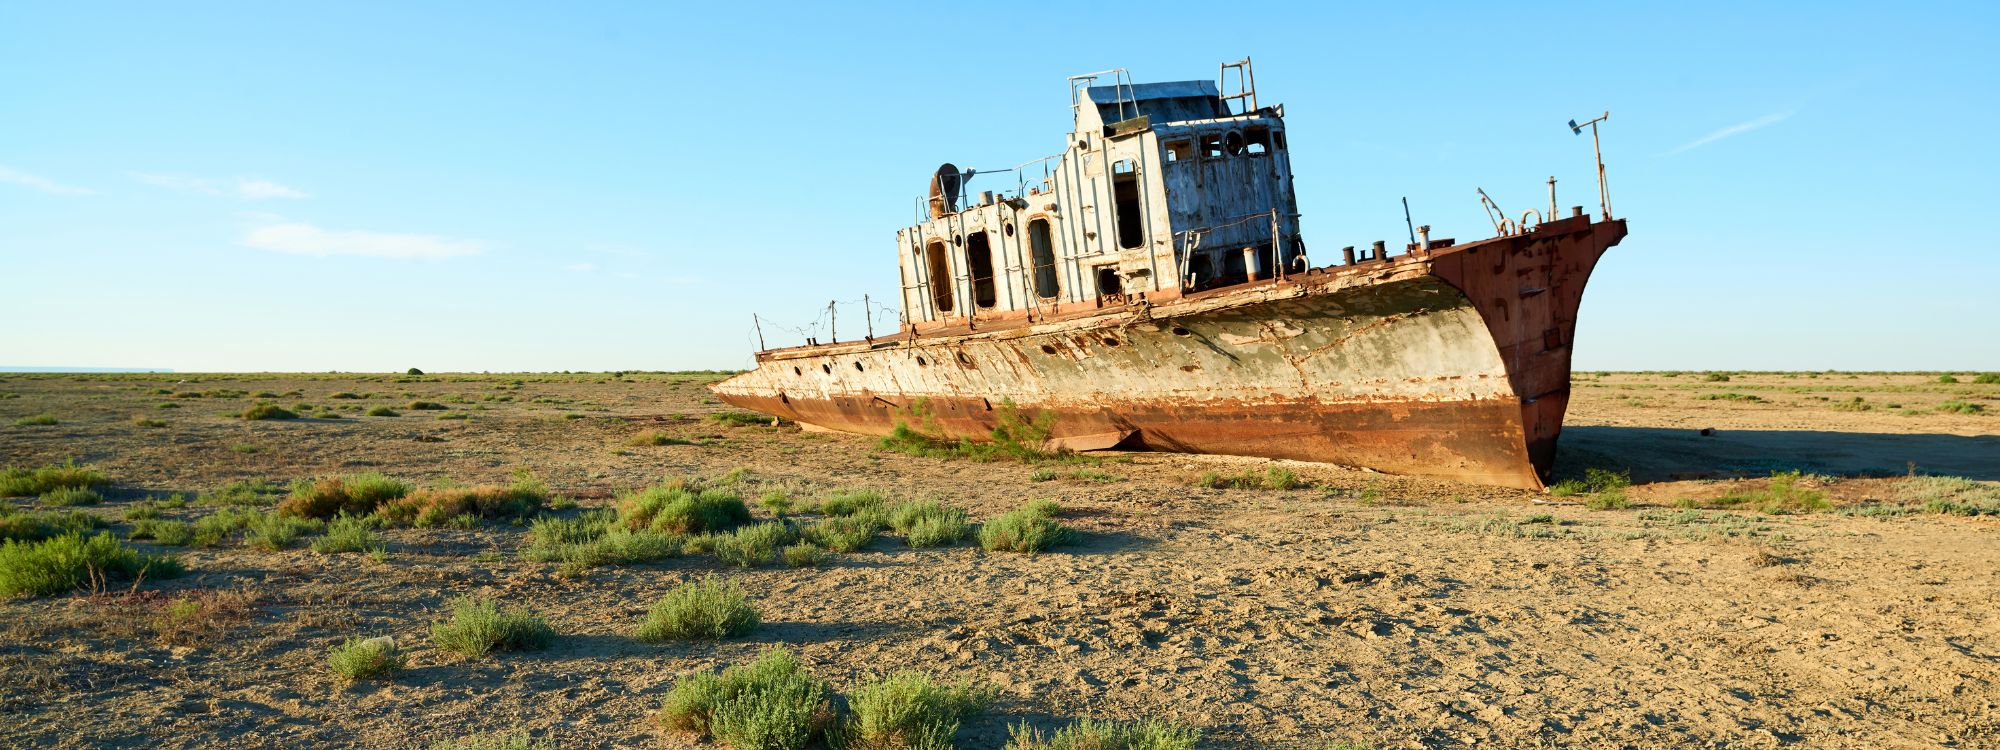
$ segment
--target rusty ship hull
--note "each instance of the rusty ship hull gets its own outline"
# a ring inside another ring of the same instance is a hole
[[[718,398],[737,406],[840,432],[887,436],[922,404],[924,429],[938,437],[986,439],[1009,403],[1028,415],[1053,414],[1052,440],[1070,447],[1140,449],[1297,459],[1519,488],[1540,488],[1549,475],[1568,400],[1571,346],[1584,287],[1600,256],[1626,236],[1626,223],[1583,215],[1468,244],[1413,244],[1404,255],[1320,268],[1208,291],[1163,294],[1038,317],[1033,312],[882,338],[759,352],[756,368],[711,386]]]

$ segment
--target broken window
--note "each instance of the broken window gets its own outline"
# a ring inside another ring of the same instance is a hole
[[[1273,132],[1273,143],[1274,149],[1280,151],[1285,150],[1286,146],[1285,133],[1281,130]]]
[[[1095,277],[1096,275],[1097,290],[1100,297],[1118,295],[1122,293],[1122,285],[1120,277],[1115,267],[1107,265],[1097,267]]]
[[[971,275],[975,306],[982,308],[990,308],[996,304],[997,298],[993,264],[989,241],[990,232],[981,231],[966,238],[966,252],[969,271]]]
[[[1235,131],[1231,131],[1224,137],[1224,151],[1231,156],[1239,156],[1243,155],[1245,146],[1243,135],[1239,132]]]
[[[1221,158],[1223,154],[1222,137],[1218,135],[1200,135],[1201,154],[1205,158],[1214,159]]]
[[[1037,217],[1030,222],[1028,230],[1035,293],[1042,299],[1055,298],[1060,292],[1049,220]]]
[[[1163,149],[1165,161],[1171,163],[1193,158],[1193,145],[1191,140],[1181,140],[1169,141],[1163,144]]]
[[[927,275],[933,304],[939,313],[950,313],[953,309],[953,295],[952,288],[954,284],[949,266],[944,241],[934,239],[926,245],[926,259]]]
[[[1140,206],[1139,182],[1135,162],[1129,159],[1115,162],[1112,167],[1117,237],[1119,246],[1124,249],[1135,249],[1144,245],[1144,218]]]
[[[1272,133],[1268,126],[1253,126],[1246,129],[1245,136],[1247,144],[1245,149],[1248,154],[1254,156],[1267,154],[1270,150]]]

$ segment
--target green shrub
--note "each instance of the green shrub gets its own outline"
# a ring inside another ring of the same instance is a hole
[[[1985,412],[1985,406],[1960,400],[1948,400],[1938,404],[1934,409],[1940,412],[1964,414],[1977,414]]]
[[[1022,509],[1028,512],[1048,518],[1054,518],[1060,515],[1062,511],[1060,504],[1051,499],[1037,499],[1026,503]]]
[[[697,445],[694,441],[676,437],[660,431],[646,428],[626,440],[627,445],[644,447],[645,446],[689,445]]]
[[[1956,384],[1960,382],[1953,374],[1943,374],[1937,378],[1936,382],[1942,384]]]
[[[1278,490],[1287,490],[1307,486],[1291,470],[1278,467],[1269,467],[1261,474],[1249,470],[1233,475],[1223,475],[1216,472],[1205,472],[1196,481],[1196,486],[1214,489],[1251,489],[1260,488]]]
[[[183,571],[176,557],[143,553],[120,544],[110,533],[100,533],[86,538],[81,533],[73,532],[39,541],[7,541],[0,544],[0,598],[24,595],[51,595],[93,584],[93,579],[155,579],[176,577]]]
[[[54,426],[59,424],[59,420],[51,414],[47,413],[41,413],[16,419],[13,424],[16,426]]]
[[[953,750],[953,738],[961,723],[985,710],[996,691],[967,684],[941,684],[926,674],[915,671],[901,671],[857,687],[848,701],[849,715],[835,733],[834,746],[850,750]]]
[[[732,666],[718,675],[706,672],[691,674],[678,681],[664,699],[659,717],[669,729],[711,735],[736,750],[800,750],[826,731],[832,720],[831,690],[804,672],[791,652],[773,648],[748,665]]]
[[[337,517],[327,525],[325,535],[313,541],[310,549],[321,554],[356,553],[372,553],[386,549],[380,538],[373,532],[367,519],[343,514]]]
[[[240,418],[244,420],[284,420],[297,419],[299,415],[295,412],[273,404],[256,404],[241,413]]]
[[[789,495],[782,490],[771,490],[761,497],[759,504],[772,512],[775,518],[783,519],[793,511],[795,504]]]
[[[280,513],[293,516],[326,519],[343,513],[356,516],[370,514],[384,503],[401,498],[409,493],[411,487],[400,481],[375,472],[343,477],[330,477],[312,481],[300,480],[293,483],[288,497],[277,506]]]
[[[392,677],[405,668],[406,659],[390,637],[363,638],[354,637],[331,649],[328,657],[329,667],[338,678],[348,682],[368,679]]]
[[[197,547],[210,547],[220,543],[236,531],[246,528],[263,515],[255,511],[244,509],[224,508],[201,518],[195,521],[192,528],[193,535],[189,545]]]
[[[147,418],[139,418],[134,421],[136,426],[148,428],[163,428],[167,426],[166,422],[162,420]]]
[[[985,550],[1031,553],[1039,552],[1070,541],[1072,534],[1037,506],[1032,505],[988,520],[979,530],[979,541]]]
[[[725,563],[742,567],[754,567],[774,562],[782,548],[798,540],[798,532],[784,522],[771,522],[738,528],[734,534],[717,540],[714,550],[717,559]]]
[[[331,394],[326,398],[336,400],[351,400],[364,398],[364,396],[351,392],[342,391]]]
[[[720,489],[696,489],[684,483],[669,483],[620,497],[617,507],[620,519],[628,528],[687,534],[729,530],[752,519],[749,509],[736,495]]]
[[[679,584],[653,606],[633,635],[637,640],[653,643],[680,640],[714,640],[745,635],[754,630],[760,622],[758,613],[741,587],[710,575],[698,581]]]
[[[1975,377],[1972,382],[1975,384],[2000,384],[2000,373],[1983,373]]]
[[[872,542],[883,528],[879,519],[873,516],[831,517],[808,525],[802,531],[802,536],[812,543],[833,552],[850,553],[863,548]]]
[[[829,516],[848,517],[882,511],[886,503],[886,498],[881,492],[871,489],[838,490],[820,502],[820,512]]]
[[[281,551],[290,548],[295,540],[301,535],[322,530],[325,524],[321,521],[271,513],[259,515],[249,521],[245,526],[247,544],[268,551]]]
[[[808,541],[802,541],[783,548],[782,557],[787,566],[795,568],[808,567],[817,567],[824,564],[829,558],[828,552],[820,546]]]
[[[84,487],[60,487],[42,493],[37,500],[41,504],[51,506],[66,507],[96,505],[104,500],[101,495],[95,491]]]
[[[891,527],[904,534],[908,545],[914,548],[944,546],[961,540],[970,533],[971,528],[965,510],[945,507],[934,501],[921,501],[900,504],[889,511],[888,516]]]
[[[1011,728],[1006,750],[1192,750],[1199,741],[1200,731],[1155,720],[1130,723],[1103,722],[1081,719],[1057,731],[1045,741],[1040,732],[1024,722]]]
[[[54,489],[69,487],[91,488],[110,484],[109,478],[89,465],[78,465],[70,461],[60,465],[51,464],[37,468],[8,467],[0,470],[0,496],[9,497],[37,496]]]
[[[150,519],[136,522],[128,535],[128,539],[149,539],[161,545],[174,546],[187,546],[193,541],[195,532],[191,524],[179,521]]]
[[[279,496],[288,492],[286,488],[264,478],[232,480],[197,498],[197,504],[212,506],[268,506],[278,501]]]
[[[1038,468],[1031,473],[1030,478],[1031,481],[1040,482],[1052,481],[1060,477],[1060,473],[1052,469],[1044,468]]]
[[[433,744],[429,750],[556,750],[553,745],[532,741],[526,734],[478,736],[452,741],[443,741]]]
[[[399,412],[387,406],[376,406],[367,410],[364,414],[371,417],[396,417],[401,416]]]
[[[412,410],[426,410],[441,411],[449,409],[447,405],[440,403],[420,400],[409,403],[406,408]]]
[[[1773,472],[1764,489],[1744,490],[1729,493],[1705,503],[1695,501],[1703,507],[1731,508],[1747,506],[1768,514],[1780,514],[1819,511],[1831,508],[1824,492],[1796,486],[1803,475],[1799,471]]]
[[[1959,477],[1937,476],[1913,476],[1899,482],[1896,488],[1896,498],[1899,502],[1921,506],[1926,512],[1962,516],[2000,515],[2000,485],[1979,482]]]
[[[541,509],[548,497],[547,486],[530,474],[518,474],[514,482],[506,486],[488,485],[469,487],[435,488],[412,491],[400,497],[385,501],[375,509],[375,514],[388,524],[400,526],[435,527],[454,525],[461,517],[484,518],[526,518]]]
[[[778,418],[753,412],[737,411],[727,411],[710,414],[709,419],[718,423],[731,426],[773,426],[783,421]]]
[[[1704,373],[1703,380],[1707,382],[1731,382],[1731,376],[1727,373],[1715,372]]]
[[[431,629],[432,640],[440,648],[468,659],[481,658],[497,651],[539,650],[548,646],[556,635],[555,630],[543,619],[525,608],[512,608],[502,611],[494,600],[473,598],[468,596],[454,600],[452,617],[448,622],[434,623]]]
[[[6,508],[6,512],[0,512],[0,540],[12,540],[33,541],[75,532],[91,531],[105,526],[106,522],[97,515],[81,511],[54,511],[16,512]]]

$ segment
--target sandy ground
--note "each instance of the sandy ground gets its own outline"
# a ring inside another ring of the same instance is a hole
[[[501,523],[470,530],[392,530],[386,560],[227,546],[181,553],[191,573],[138,592],[0,601],[0,745],[12,747],[415,747],[483,732],[525,732],[565,747],[693,747],[647,719],[678,673],[739,662],[782,642],[838,688],[891,669],[912,668],[999,685],[1001,699],[959,734],[960,748],[996,748],[1018,721],[1047,726],[1077,717],[1169,719],[1203,728],[1205,748],[1317,748],[1337,739],[1387,747],[2000,747],[2000,521],[1990,517],[1789,515],[1672,510],[1667,502],[1756,484],[1773,469],[1804,469],[1841,502],[1889,498],[1898,476],[1915,471],[2000,480],[2000,416],[1936,412],[1949,399],[2000,409],[2000,385],[1942,385],[1934,375],[1808,375],[1579,375],[1561,472],[1593,466],[1631,469],[1636,508],[1595,511],[1533,493],[1282,462],[1312,484],[1296,490],[1194,488],[1201,472],[1261,471],[1274,462],[1226,457],[1118,453],[1096,468],[1119,479],[1033,481],[1034,465],[918,458],[879,451],[872,439],[710,422],[704,376],[0,376],[0,464],[90,461],[118,480],[109,503],[89,509],[113,520],[142,497],[204,491],[232,479],[378,471],[420,482],[498,482],[525,466],[588,508],[671,475],[715,476],[746,467],[745,494],[872,486],[903,497],[936,496],[986,518],[1033,498],[1059,499],[1082,543],[1038,556],[985,553],[972,546],[910,551],[892,536],[821,569],[725,569],[707,555],[596,570],[575,579],[516,556],[526,531]],[[656,647],[627,637],[646,607],[673,584],[720,570],[757,596],[767,626],[744,640]],[[563,634],[551,649],[464,663],[428,645],[427,628],[460,593],[484,593],[540,610]],[[171,398],[155,389],[294,392],[275,401],[352,408],[440,400],[468,419],[406,409],[400,417],[251,422],[231,418],[255,397]],[[325,667],[326,648],[352,635],[391,635],[410,649],[411,668],[392,682],[339,686]],[[167,599],[191,594],[240,598],[241,615],[200,632],[161,635],[154,625]],[[627,447],[624,439],[645,427],[700,441],[700,446]],[[12,426],[18,416],[54,414],[58,426]]]

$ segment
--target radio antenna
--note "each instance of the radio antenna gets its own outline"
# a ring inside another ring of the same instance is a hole
[[[1414,244],[1417,242],[1406,195],[1402,200],[1406,221],[1406,226],[1409,232],[1409,243]]]

